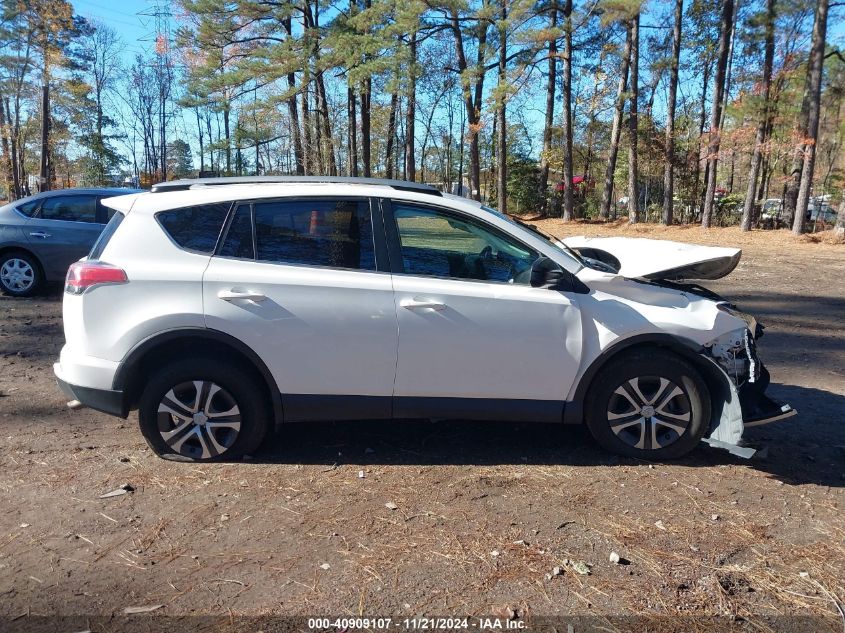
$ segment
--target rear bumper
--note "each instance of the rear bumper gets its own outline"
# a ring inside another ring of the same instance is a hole
[[[123,391],[119,391],[86,387],[71,384],[62,378],[60,363],[55,363],[54,371],[58,385],[66,396],[79,402],[92,409],[122,418],[126,418],[128,414]]]

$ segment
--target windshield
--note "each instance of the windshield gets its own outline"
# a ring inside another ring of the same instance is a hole
[[[481,208],[512,224],[522,227],[532,232],[542,238],[551,246],[557,249],[565,252],[577,261],[583,266],[588,266],[588,263],[579,254],[557,238],[534,225],[521,220],[515,217],[504,214],[493,208],[481,205]]]

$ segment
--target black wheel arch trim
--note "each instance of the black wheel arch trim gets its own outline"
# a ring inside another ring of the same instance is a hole
[[[236,338],[221,331],[202,327],[192,326],[176,328],[159,332],[145,339],[132,348],[120,363],[113,379],[112,390],[117,391],[122,391],[125,399],[129,397],[127,390],[128,379],[134,374],[138,364],[148,352],[164,343],[182,338],[203,338],[217,342],[230,347],[235,351],[245,356],[262,377],[270,394],[275,424],[280,424],[284,419],[284,413],[281,394],[270,370],[261,358],[253,349]],[[125,402],[127,410],[133,403]]]
[[[702,362],[703,346],[691,340],[675,335],[659,333],[647,333],[633,336],[614,343],[598,355],[587,368],[580,378],[573,397],[564,410],[564,423],[571,424],[579,424],[583,422],[584,404],[588,390],[595,378],[604,366],[620,354],[635,347],[643,347],[650,346],[670,350],[689,361],[701,372],[709,388],[712,377],[713,369]]]

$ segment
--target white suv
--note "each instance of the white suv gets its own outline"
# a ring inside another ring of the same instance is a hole
[[[477,203],[413,183],[367,179],[257,178],[180,181],[158,185],[150,192],[104,200],[116,212],[89,256],[69,268],[64,296],[65,345],[53,369],[64,392],[92,408],[122,417],[138,408],[141,432],[160,456],[201,461],[231,459],[254,451],[276,423],[307,420],[444,418],[584,423],[602,446],[625,455],[653,459],[680,457],[703,440],[736,451],[744,426],[790,416],[794,411],[763,396],[769,378],[756,356],[755,339],[761,329],[752,318],[704,290],[644,274],[635,279],[618,273],[625,248],[618,255],[589,240],[576,250]],[[712,269],[718,258],[702,256],[686,270]]]

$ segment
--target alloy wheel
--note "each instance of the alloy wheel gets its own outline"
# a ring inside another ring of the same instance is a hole
[[[614,390],[608,403],[607,412],[607,419],[613,433],[621,440],[634,448],[646,450],[657,450],[673,444],[685,433],[691,422],[692,410],[689,396],[683,388],[671,379],[655,376],[642,376],[625,381]]]
[[[25,260],[18,258],[11,258],[3,262],[0,272],[0,280],[5,288],[14,292],[25,292],[29,290],[35,282],[35,272],[32,266]]]
[[[241,415],[239,406],[231,394],[222,387],[214,382],[206,380],[196,380],[181,383],[171,388],[162,398],[158,407],[158,430],[165,443],[176,453],[194,459],[208,459],[222,455],[235,444],[241,429]]]

